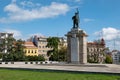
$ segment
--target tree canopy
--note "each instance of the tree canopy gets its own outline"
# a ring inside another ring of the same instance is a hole
[[[47,54],[50,58],[49,59],[53,61],[56,60],[54,61],[58,61],[58,48],[59,42],[60,42],[58,37],[49,37],[47,40],[48,44],[47,42],[47,47],[52,48],[52,50],[49,50],[47,53]]]

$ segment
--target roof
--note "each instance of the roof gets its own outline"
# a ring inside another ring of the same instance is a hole
[[[27,48],[38,48],[32,43],[34,42],[30,42],[28,41],[24,43],[24,46]]]

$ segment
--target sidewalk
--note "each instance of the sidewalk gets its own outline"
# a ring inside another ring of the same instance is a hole
[[[115,73],[120,74],[120,65],[112,64],[85,64],[81,65],[83,64],[78,65],[72,64],[63,64],[65,65],[61,64],[0,64],[0,68],[8,68],[23,69],[35,69],[39,70],[37,69],[42,70],[56,70],[69,71],[84,72],[91,72],[95,73],[93,72],[97,73],[95,72],[100,73],[110,73],[114,74]]]

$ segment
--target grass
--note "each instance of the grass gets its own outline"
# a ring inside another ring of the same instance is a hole
[[[43,71],[37,71],[23,70],[19,70],[5,69],[0,69],[0,80],[120,80],[120,76],[116,75],[99,74],[91,74],[87,73],[89,74],[85,73],[86,74],[78,73],[63,72],[55,72],[45,71],[47,72]]]

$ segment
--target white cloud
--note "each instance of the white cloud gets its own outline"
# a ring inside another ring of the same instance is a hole
[[[16,39],[20,39],[21,36],[22,38],[22,35],[20,31],[13,29],[3,29],[2,31],[4,32],[13,33],[13,35]]]
[[[110,40],[117,39],[120,35],[120,30],[118,30],[114,28],[108,27],[110,28],[103,28],[102,33],[103,31],[103,36],[104,36],[106,40]]]
[[[120,30],[115,28],[109,27],[108,28],[104,28],[101,30],[94,33],[96,36],[102,35],[99,37],[103,37],[105,39],[106,43],[106,45],[110,47],[112,49],[114,49],[115,46],[118,50],[120,50],[120,46],[119,48],[120,42]]]
[[[33,8],[28,8],[26,9],[25,7],[25,9],[16,4],[15,0],[13,1],[12,2],[12,3],[4,7],[4,11],[7,13],[7,17],[4,17],[0,18],[0,22],[11,22],[22,21],[26,21],[35,19],[48,18],[54,17],[59,15],[63,15],[67,13],[65,12],[68,12],[70,8],[67,4],[65,4],[53,2],[48,6],[44,6]],[[31,4],[34,5],[32,2],[27,2],[29,3],[26,2],[22,2],[24,3],[20,3],[25,6],[27,5],[27,6]]]
[[[120,38],[120,30],[110,27],[106,28],[103,28],[101,31],[95,32],[95,35],[103,34],[102,35],[105,40],[113,40],[119,38]]]
[[[22,1],[24,2],[20,2],[20,6],[21,5],[24,7],[22,8],[27,7],[31,7],[29,8],[36,7],[40,7],[42,5],[38,3],[34,3],[30,1]]]
[[[86,18],[85,18],[82,20],[86,23],[89,22],[94,21],[94,19]]]

